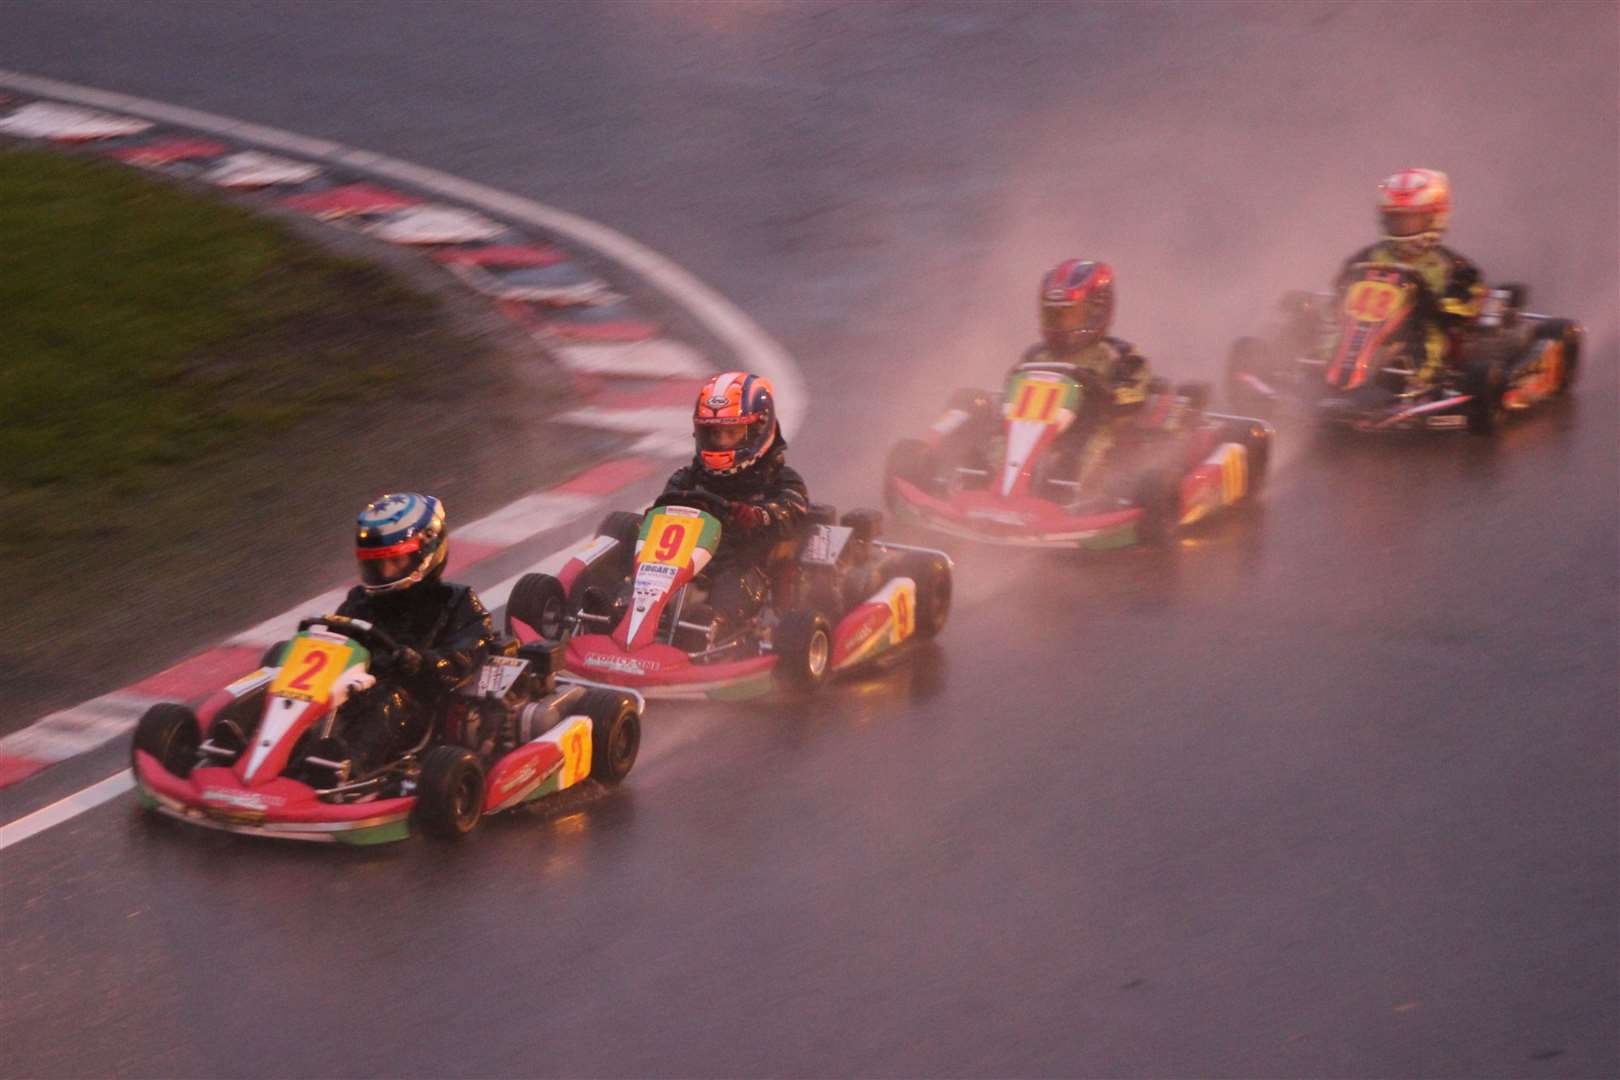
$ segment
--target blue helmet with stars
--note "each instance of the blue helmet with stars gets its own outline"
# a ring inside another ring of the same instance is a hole
[[[442,573],[448,555],[448,540],[443,503],[431,496],[407,492],[387,494],[367,505],[358,516],[356,531],[356,555],[363,589],[375,593],[406,590],[422,581],[434,579]]]

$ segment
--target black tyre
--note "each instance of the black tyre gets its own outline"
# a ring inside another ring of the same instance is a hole
[[[617,784],[629,774],[638,754],[641,735],[641,726],[634,699],[630,695],[615,691],[589,688],[571,711],[588,715],[592,721],[592,754],[589,776],[605,784]]]
[[[773,633],[774,652],[779,659],[774,669],[775,682],[782,688],[795,693],[808,693],[820,686],[829,673],[831,661],[831,631],[827,620],[818,612],[806,608],[786,612]]]
[[[1168,543],[1179,522],[1181,510],[1180,477],[1170,470],[1156,469],[1143,474],[1135,484],[1133,501],[1142,509],[1142,515],[1136,524],[1136,536],[1138,543],[1150,546],[1161,546]]]
[[[642,522],[642,515],[624,511],[612,511],[605,515],[597,529],[597,535],[610,537],[617,541],[620,549],[614,553],[616,557],[622,557],[627,563],[632,556],[638,539]]]
[[[260,661],[260,667],[279,667],[281,658],[289,642],[287,639],[275,643],[268,647],[262,655]]]
[[[567,597],[560,581],[551,575],[532,573],[521,576],[512,591],[505,612],[505,628],[508,635],[513,635],[513,619],[520,620],[549,641],[560,641],[566,632],[569,613]]]
[[[417,783],[417,801],[413,810],[413,820],[424,832],[451,839],[463,838],[475,828],[482,816],[485,798],[485,775],[478,758],[469,748],[452,745],[440,745],[429,750],[423,760]]]
[[[995,400],[989,392],[976,388],[958,388],[952,392],[947,401],[947,409],[961,410],[970,416],[969,425],[983,425],[994,421]]]
[[[1505,390],[1504,366],[1496,355],[1486,355],[1471,361],[1464,374],[1463,387],[1472,398],[1466,405],[1467,430],[1472,434],[1483,436],[1495,435],[1505,416],[1504,396]]]
[[[1273,405],[1273,398],[1256,389],[1242,376],[1253,375],[1274,386],[1276,382],[1274,357],[1269,342],[1257,337],[1241,337],[1234,342],[1229,352],[1226,365],[1224,387],[1226,401],[1232,408],[1247,411],[1267,410]]]
[[[1226,437],[1245,446],[1247,454],[1246,469],[1247,485],[1244,498],[1252,501],[1262,492],[1268,475],[1272,441],[1274,433],[1269,425],[1258,421],[1246,424],[1233,425]]]
[[[926,491],[933,487],[933,452],[927,444],[917,439],[903,439],[891,448],[886,461],[884,475],[884,497],[886,505],[892,510],[901,503],[894,486],[894,479],[903,479]]]
[[[1563,396],[1572,388],[1579,375],[1584,329],[1579,323],[1564,319],[1550,319],[1537,327],[1536,340],[1556,340],[1562,344],[1562,375],[1552,396]]]
[[[1212,394],[1212,389],[1209,383],[1201,381],[1188,381],[1176,385],[1175,390],[1176,395],[1186,399],[1189,408],[1196,412],[1201,412],[1207,408]]]
[[[920,638],[926,639],[934,637],[943,629],[950,611],[952,596],[952,568],[949,560],[942,555],[918,552],[905,554],[898,567],[902,575],[912,578],[916,585],[915,620],[915,633]]]
[[[191,709],[180,704],[160,703],[150,707],[137,722],[132,743],[131,762],[133,767],[135,750],[144,751],[154,757],[165,770],[178,777],[187,777],[197,763],[201,741],[201,733],[197,717]]]

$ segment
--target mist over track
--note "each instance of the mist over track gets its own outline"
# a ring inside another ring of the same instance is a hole
[[[1446,168],[1458,193],[1452,240],[1494,279],[1529,282],[1534,309],[1585,320],[1589,346],[1575,402],[1510,428],[1497,443],[1455,438],[1315,447],[1283,431],[1284,463],[1260,510],[1172,550],[1085,561],[970,551],[958,563],[959,609],[923,663],[792,708],[653,708],[642,762],[622,791],[546,819],[498,820],[460,849],[418,843],[364,854],[279,848],[161,827],[119,800],[0,854],[0,1073],[220,1075],[1616,1075],[1620,1029],[1620,673],[1617,669],[1617,310],[1620,287],[1620,9],[1613,4],[1368,5],[92,4],[8,2],[0,14],[0,65],[254,120],[418,162],[602,220],[681,263],[750,313],[800,361],[814,401],[790,453],[820,500],[872,503],[884,448],[929,421],[953,385],[992,382],[1029,339],[1039,271],[1066,254],[1110,259],[1121,277],[1118,327],[1172,377],[1214,376],[1230,339],[1259,325],[1281,288],[1316,286],[1373,233],[1373,184],[1404,164]]]

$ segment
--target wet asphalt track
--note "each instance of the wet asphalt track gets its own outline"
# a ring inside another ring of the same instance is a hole
[[[919,665],[791,709],[656,708],[639,768],[622,791],[542,818],[500,820],[455,850],[422,843],[363,853],[273,847],[156,825],[119,800],[0,855],[0,1071],[7,1075],[1615,1075],[1618,1063],[1616,291],[1620,22],[1615,5],[1393,7],[583,7],[46,5],[11,1],[1,9],[0,64],[254,119],[423,162],[601,218],[674,257],[736,300],[797,354],[816,397],[793,454],[820,497],[870,502],[885,443],[924,424],[951,384],[992,376],[1023,343],[1040,266],[1068,253],[1106,255],[1122,274],[1121,326],[1175,375],[1214,372],[1227,339],[1252,326],[1282,285],[1318,282],[1371,231],[1371,184],[1402,163],[1448,168],[1459,191],[1454,240],[1493,277],[1529,280],[1539,308],[1585,319],[1591,344],[1577,403],[1512,428],[1495,446],[1462,438],[1316,448],[1295,437],[1262,509],[1170,551],[1089,560],[966,553],[953,625]]]

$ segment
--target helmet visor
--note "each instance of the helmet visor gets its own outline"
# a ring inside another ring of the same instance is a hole
[[[753,425],[748,423],[734,422],[723,424],[699,424],[695,430],[699,449],[706,452],[720,452],[737,450],[746,443]]]
[[[361,580],[363,584],[373,587],[395,583],[408,576],[413,570],[418,557],[414,555],[402,554],[379,558],[370,558],[363,556],[358,560]]]
[[[1385,234],[1392,237],[1417,237],[1432,230],[1434,215],[1430,210],[1414,208],[1393,208],[1381,210],[1381,220]]]
[[[1044,302],[1041,306],[1041,328],[1046,331],[1071,332],[1087,329],[1086,309],[1081,302]]]

